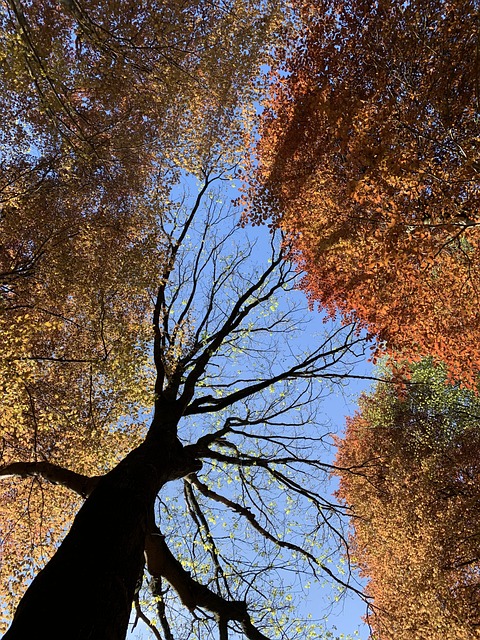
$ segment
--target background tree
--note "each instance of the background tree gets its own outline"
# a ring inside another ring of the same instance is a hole
[[[258,164],[252,188],[251,216],[257,221],[270,218],[292,237],[299,265],[308,272],[303,285],[310,297],[333,315],[339,311],[347,319],[357,318],[398,359],[413,359],[432,354],[446,363],[452,376],[473,386],[479,366],[478,336],[479,194],[479,128],[479,28],[477,3],[467,0],[451,3],[440,0],[401,3],[388,0],[376,2],[326,0],[320,3],[296,2],[296,37],[277,41],[277,65],[273,72],[269,98],[261,118],[261,138],[256,147]]]
[[[213,175],[206,175],[190,207],[185,199],[172,203],[159,222],[163,264],[157,274],[159,287],[151,293],[153,316],[153,348],[146,346],[131,355],[134,382],[149,399],[154,411],[148,431],[132,411],[147,412],[147,402],[127,404],[118,398],[112,415],[108,372],[93,367],[90,381],[93,421],[76,398],[76,360],[50,360],[72,384],[73,396],[62,397],[70,414],[48,409],[50,387],[46,385],[45,407],[37,396],[23,428],[30,438],[20,450],[15,434],[4,440],[2,475],[5,498],[2,517],[6,563],[3,576],[10,605],[47,550],[56,545],[73,506],[58,514],[71,490],[87,498],[58,551],[32,583],[17,608],[13,624],[5,636],[8,640],[44,630],[51,638],[124,637],[132,605],[143,573],[144,551],[147,557],[148,585],[154,596],[164,638],[208,637],[216,628],[222,640],[234,629],[248,638],[301,637],[319,632],[294,613],[296,588],[302,593],[307,581],[323,575],[344,590],[349,582],[331,565],[332,544],[342,545],[341,507],[318,493],[319,476],[327,478],[332,466],[320,460],[326,431],[315,428],[318,396],[326,391],[321,381],[347,376],[355,348],[363,343],[352,327],[343,327],[324,339],[312,341],[312,350],[299,356],[294,345],[295,334],[303,334],[305,311],[288,304],[288,293],[296,286],[297,275],[273,236],[264,267],[255,259],[256,247],[237,238],[245,234],[211,188]],[[163,194],[152,192],[142,200],[145,207],[162,208]],[[165,487],[175,482],[186,504],[181,508],[176,488]],[[148,620],[141,604],[137,598],[138,617]],[[45,366],[43,358],[35,357],[40,372]],[[294,578],[287,591],[286,580],[292,570]],[[96,440],[88,441],[88,427]],[[123,367],[111,373],[123,376]]]
[[[363,397],[359,412],[349,421],[345,440],[340,442],[336,465],[353,470],[342,472],[339,496],[353,507],[352,555],[368,579],[367,593],[374,598],[368,621],[372,629],[372,637],[380,639],[470,639],[480,637],[479,599],[480,589],[479,464],[478,460],[480,405],[476,393],[446,384],[446,367],[434,367],[427,359],[412,368],[411,382],[403,390],[391,384],[380,384],[373,393]]]

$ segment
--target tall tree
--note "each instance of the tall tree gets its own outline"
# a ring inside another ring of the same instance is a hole
[[[422,361],[412,369],[411,381],[403,390],[392,384],[381,384],[361,401],[360,412],[349,421],[345,440],[340,443],[336,462],[339,467],[351,468],[341,473],[340,497],[348,502],[353,510],[351,552],[368,580],[367,593],[374,598],[368,620],[372,629],[372,638],[408,640],[466,640],[480,637],[480,543],[479,508],[480,502],[479,431],[480,403],[476,393],[446,384],[445,367],[433,367],[430,361]]]
[[[67,495],[73,491],[86,499],[58,550],[30,585],[19,604],[6,639],[23,638],[33,633],[54,638],[124,638],[134,600],[139,617],[149,621],[138,596],[145,560],[164,638],[204,637],[216,627],[222,640],[233,630],[256,640],[279,634],[289,638],[304,637],[306,627],[292,611],[294,588],[304,589],[304,575],[329,577],[344,590],[348,581],[329,564],[329,537],[343,544],[338,516],[344,511],[318,492],[319,474],[327,479],[331,466],[321,462],[319,450],[326,432],[313,430],[318,396],[324,391],[320,381],[347,375],[352,352],[362,341],[349,326],[317,342],[300,357],[294,348],[295,332],[302,334],[304,310],[278,301],[296,286],[297,277],[274,236],[261,267],[254,244],[238,239],[245,234],[210,187],[215,176],[206,174],[189,207],[185,197],[165,211],[158,223],[162,262],[153,261],[158,288],[149,290],[154,328],[150,346],[139,343],[129,358],[114,357],[109,350],[99,364],[64,356],[53,340],[33,345],[46,350],[16,357],[21,363],[35,361],[38,377],[26,377],[20,367],[10,374],[20,393],[26,393],[32,404],[16,418],[14,397],[10,395],[10,432],[4,441],[2,465],[4,556],[10,559],[2,571],[9,599],[15,597],[42,558],[57,542],[73,509]],[[65,324],[73,323],[70,347],[82,349],[83,309],[73,309]],[[145,194],[142,206],[158,211],[165,206],[163,192]],[[135,415],[153,408],[153,416],[147,430]],[[293,566],[296,578],[290,592],[281,584]],[[131,393],[126,399],[115,395],[121,377]]]
[[[382,0],[376,2],[327,0],[315,3],[303,1],[296,3],[297,37],[278,44],[278,64],[272,75],[271,91],[261,119],[251,214],[257,221],[270,218],[293,238],[297,262],[308,271],[303,284],[312,302],[347,318],[357,318],[395,357],[413,359],[432,354],[447,364],[452,375],[473,386],[480,360],[478,334],[480,325],[478,288],[479,266],[479,23],[477,2],[466,0],[452,3],[441,0],[401,2]]]
[[[231,238],[207,237],[227,224],[209,195],[211,166],[221,170],[237,162],[256,91],[252,78],[267,54],[280,14],[275,0],[158,2],[38,1],[7,0],[1,9],[1,173],[0,319],[2,331],[1,377],[2,577],[6,618],[36,571],[53,554],[83,498],[87,498],[59,550],[28,588],[6,637],[123,637],[142,572],[145,550],[163,633],[189,636],[217,626],[222,640],[232,627],[255,639],[276,633],[301,634],[306,626],[295,621],[291,598],[277,578],[289,574],[288,554],[301,571],[332,573],[322,542],[322,525],[335,534],[336,507],[308,485],[309,471],[328,469],[300,438],[303,424],[314,420],[317,377],[334,375],[333,365],[348,355],[357,338],[348,330],[321,342],[301,359],[290,352],[276,362],[270,338],[293,331],[291,312],[275,311],[275,295],[293,286],[294,278],[277,247],[271,246],[271,264],[246,273],[243,261],[254,249],[233,247],[223,258],[218,252]],[[174,198],[183,169],[203,180],[191,209]],[[171,483],[184,477],[186,510],[168,525],[177,512],[168,500]],[[216,504],[232,513],[220,531],[214,527]],[[307,529],[284,512],[299,509],[312,516]],[[198,219],[202,197],[210,203],[202,223]],[[195,224],[198,251],[188,251]],[[239,356],[247,358],[243,375],[235,367]],[[221,477],[236,490],[221,492]],[[308,412],[287,414],[293,403]],[[266,605],[260,593],[272,596]]]
[[[237,118],[239,110],[247,110],[253,89],[252,80],[275,26],[276,2],[168,2],[64,2],[7,0],[1,4],[0,107],[0,302],[2,411],[0,420],[3,462],[14,460],[67,465],[73,461],[78,473],[103,474],[139,443],[145,419],[141,411],[150,404],[146,364],[151,333],[149,290],[157,281],[166,241],[160,225],[166,210],[173,214],[167,198],[181,166],[197,171],[212,158],[223,154],[226,163],[234,161],[240,126],[248,126],[248,118]],[[29,581],[31,563],[52,552],[56,539],[49,531],[62,531],[76,509],[76,502],[62,494],[46,495],[38,485],[15,484],[5,492],[5,505],[10,514],[2,525],[8,551],[2,564],[3,576],[10,576],[12,591],[18,591],[15,580]],[[30,513],[43,512],[42,527],[36,530],[29,523]],[[15,523],[15,539],[9,533]],[[29,558],[20,565],[27,549]]]

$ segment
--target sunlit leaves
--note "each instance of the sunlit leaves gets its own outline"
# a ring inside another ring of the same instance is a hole
[[[337,464],[347,470],[341,472],[340,495],[352,506],[353,522],[352,552],[368,581],[367,591],[374,599],[369,618],[376,639],[470,639],[479,637],[478,599],[479,577],[478,541],[479,470],[478,461],[480,405],[476,394],[446,384],[445,368],[433,368],[430,362],[424,361],[413,367],[411,380],[403,390],[392,384],[382,384],[371,394],[363,398],[360,411],[348,424],[346,439],[340,443]]]
[[[432,353],[446,363],[453,376],[473,385],[479,362],[478,331],[479,199],[478,63],[477,7],[470,0],[447,4],[441,0],[401,3],[328,0],[314,5],[309,2],[296,2],[298,37],[278,43],[279,68],[274,70],[270,92],[261,120],[261,138],[256,147],[258,165],[251,166],[255,174],[252,216],[256,221],[271,219],[293,239],[295,260],[308,271],[303,284],[312,302],[347,318],[359,318],[392,354],[413,360]],[[462,341],[461,354],[457,347],[459,335]]]

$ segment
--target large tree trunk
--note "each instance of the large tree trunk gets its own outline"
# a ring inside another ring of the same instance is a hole
[[[150,437],[100,480],[98,484],[77,515],[67,536],[52,559],[33,581],[19,604],[9,631],[4,635],[4,640],[26,640],[32,638],[48,638],[52,640],[119,640],[125,638],[136,585],[143,571],[145,539],[148,519],[151,515],[155,497],[160,489],[167,481],[199,468],[200,462],[186,458],[176,436],[160,438]]]

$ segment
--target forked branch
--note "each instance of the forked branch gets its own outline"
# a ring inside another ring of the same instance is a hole
[[[224,633],[228,621],[234,621],[239,623],[246,637],[250,640],[269,640],[266,636],[253,625],[249,616],[246,601],[231,601],[227,600],[204,585],[196,581],[173,555],[165,542],[165,538],[159,529],[154,524],[146,539],[146,548],[147,568],[151,576],[164,578],[170,583],[177,593],[183,605],[191,611],[197,608],[201,608],[213,613],[223,627]]]

